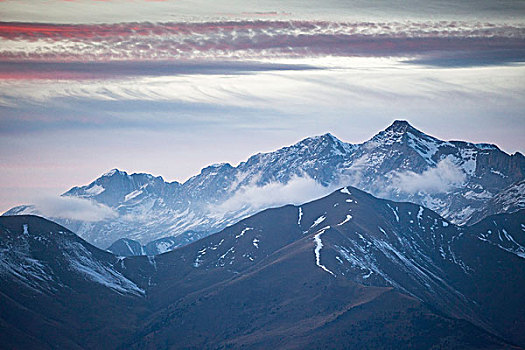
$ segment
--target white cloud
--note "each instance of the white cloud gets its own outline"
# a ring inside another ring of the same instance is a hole
[[[430,168],[420,174],[410,171],[399,173],[394,173],[392,177],[392,189],[402,192],[413,194],[420,192],[431,193],[438,193],[445,192],[452,188],[459,186],[465,181],[466,177],[465,173],[455,164],[447,158],[445,158],[438,163],[436,167]]]
[[[338,187],[334,185],[326,187],[309,177],[300,177],[296,176],[291,179],[285,184],[278,182],[272,182],[262,186],[258,186],[254,184],[241,187],[234,195],[219,205],[210,208],[211,212],[218,217],[222,217],[228,213],[234,213],[241,212],[245,215],[249,213],[253,213],[267,208],[280,206],[288,204],[298,205],[324,196],[334,191]]]
[[[36,200],[35,203],[36,211],[41,215],[47,217],[94,222],[117,217],[117,213],[112,209],[106,206],[87,199],[72,197],[60,197],[54,196],[52,197],[43,197]]]

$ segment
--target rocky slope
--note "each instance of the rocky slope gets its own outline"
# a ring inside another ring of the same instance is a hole
[[[39,217],[31,216],[0,217],[0,341],[3,349],[56,349],[111,348],[130,332],[134,331],[145,293],[144,287],[140,287],[121,273],[115,267],[119,262],[118,258],[89,244],[65,228]],[[137,312],[129,313],[129,309],[136,309]]]
[[[501,191],[489,200],[486,203],[482,209],[477,211],[471,215],[467,223],[472,224],[477,222],[488,216],[500,213],[511,213],[525,208],[525,180],[521,180]]]

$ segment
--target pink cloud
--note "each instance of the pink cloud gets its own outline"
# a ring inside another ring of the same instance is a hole
[[[244,21],[184,23],[175,22],[159,23],[75,24],[48,24],[0,22],[0,38],[19,45],[7,46],[0,52],[0,61],[66,61],[75,62],[197,60],[232,60],[330,56],[389,57],[413,57],[426,60],[443,57],[461,58],[482,57],[502,59],[514,59],[525,56],[525,29],[517,26],[454,22],[411,22],[371,23],[367,22],[349,23],[318,21]],[[23,49],[23,42],[39,43]]]

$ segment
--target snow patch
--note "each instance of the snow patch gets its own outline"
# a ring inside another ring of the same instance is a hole
[[[117,173],[121,175],[127,175],[127,173],[123,171],[121,171],[115,168],[107,172],[100,176],[103,177],[109,177],[115,175]]]
[[[243,236],[247,231],[252,230],[254,229],[250,227],[246,227],[248,228],[243,229],[240,234],[236,235],[235,238],[237,239]]]
[[[128,194],[124,197],[124,202],[128,201],[138,196],[144,192],[141,190],[136,190]]]
[[[153,266],[155,271],[157,270],[157,266],[155,258],[155,256],[149,256],[148,257],[147,256],[149,263]]]
[[[233,246],[232,246],[223,254],[219,257],[217,264],[217,266],[224,266],[225,264],[224,260],[230,253],[234,254],[235,252],[235,250]],[[230,259],[232,260],[235,258],[234,256]],[[230,265],[232,262],[234,261],[230,261]]]
[[[43,265],[40,261],[31,257],[28,252],[12,247],[0,249],[0,276],[9,274],[15,277],[15,282],[24,284],[38,293],[42,293],[42,290],[55,291],[55,289],[50,282],[54,281],[53,275],[48,271],[48,267]]]
[[[352,216],[348,214],[344,220],[338,224],[336,225],[339,226],[340,226],[344,224],[350,220],[351,218],[352,220]]]
[[[100,194],[105,191],[105,188],[97,184],[96,184],[91,187],[85,190],[85,193],[91,196],[95,196]]]
[[[82,274],[88,279],[121,293],[127,293],[141,295],[146,293],[134,283],[115,270],[93,259],[91,252],[85,248],[82,244],[77,242],[71,243],[63,243],[63,251],[68,260],[71,267]]]
[[[502,233],[503,232],[505,237],[507,240],[513,242],[511,241],[515,241],[512,238],[505,229],[502,229]]]
[[[494,195],[490,192],[486,190],[484,190],[481,192],[475,192],[471,190],[472,191],[468,191],[462,195],[467,199],[481,199],[481,200],[485,199],[489,199],[493,197]]]
[[[130,254],[134,255],[135,252],[133,250],[129,244],[127,240],[124,240],[124,242]]]
[[[172,243],[170,242],[166,242],[160,242],[156,244],[156,249],[160,255],[166,252],[171,251]],[[144,253],[143,255],[145,255]]]
[[[419,210],[417,215],[418,225],[420,225],[420,221],[421,222],[424,210],[420,205]]]
[[[204,248],[199,251],[197,256],[193,264],[194,267],[199,267],[201,265],[202,261],[202,256],[206,254],[206,252],[207,248]]]
[[[368,274],[363,276],[363,279],[368,279],[373,273],[373,272],[371,269]]]
[[[495,170],[491,168],[490,170],[491,172],[492,173],[499,176],[503,178],[504,178],[508,177],[499,171]]]
[[[424,139],[420,137],[416,137],[416,136],[409,132],[407,133],[408,139],[408,145],[413,149],[425,160],[427,164],[432,165],[436,164],[434,160],[432,160],[432,156],[434,156],[438,150],[441,142],[436,139],[428,138],[430,139]]]
[[[475,149],[460,149],[460,153],[463,160],[461,167],[468,175],[472,176],[475,174],[476,166],[476,162],[477,150]]]
[[[342,192],[340,193],[351,195],[351,194],[347,187],[345,187],[339,191]]]
[[[320,252],[323,246],[321,238],[321,236],[326,230],[330,228],[330,226],[327,226],[319,231],[315,236],[314,234],[314,240],[316,245],[314,250],[316,265],[333,276],[335,277],[335,274],[323,265],[321,264],[320,259]]]
[[[319,217],[318,217],[311,226],[310,229],[315,227],[321,223],[327,218],[325,217],[327,216],[323,215]]]
[[[397,212],[397,206],[396,209],[392,208],[391,206],[387,204],[387,205],[392,211],[395,217],[397,222],[401,221],[400,220]]]

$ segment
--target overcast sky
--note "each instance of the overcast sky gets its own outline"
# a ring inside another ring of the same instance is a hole
[[[330,132],[345,141],[356,143],[365,141],[397,119],[406,119],[421,130],[445,140],[455,139],[494,143],[507,152],[525,151],[525,1],[260,1],[249,5],[247,1],[45,0],[0,0],[0,111],[0,212],[44,195],[58,195],[73,186],[85,184],[111,168],[162,175],[167,180],[183,181],[208,164],[226,161],[235,164],[258,152],[274,150],[309,136]]]

